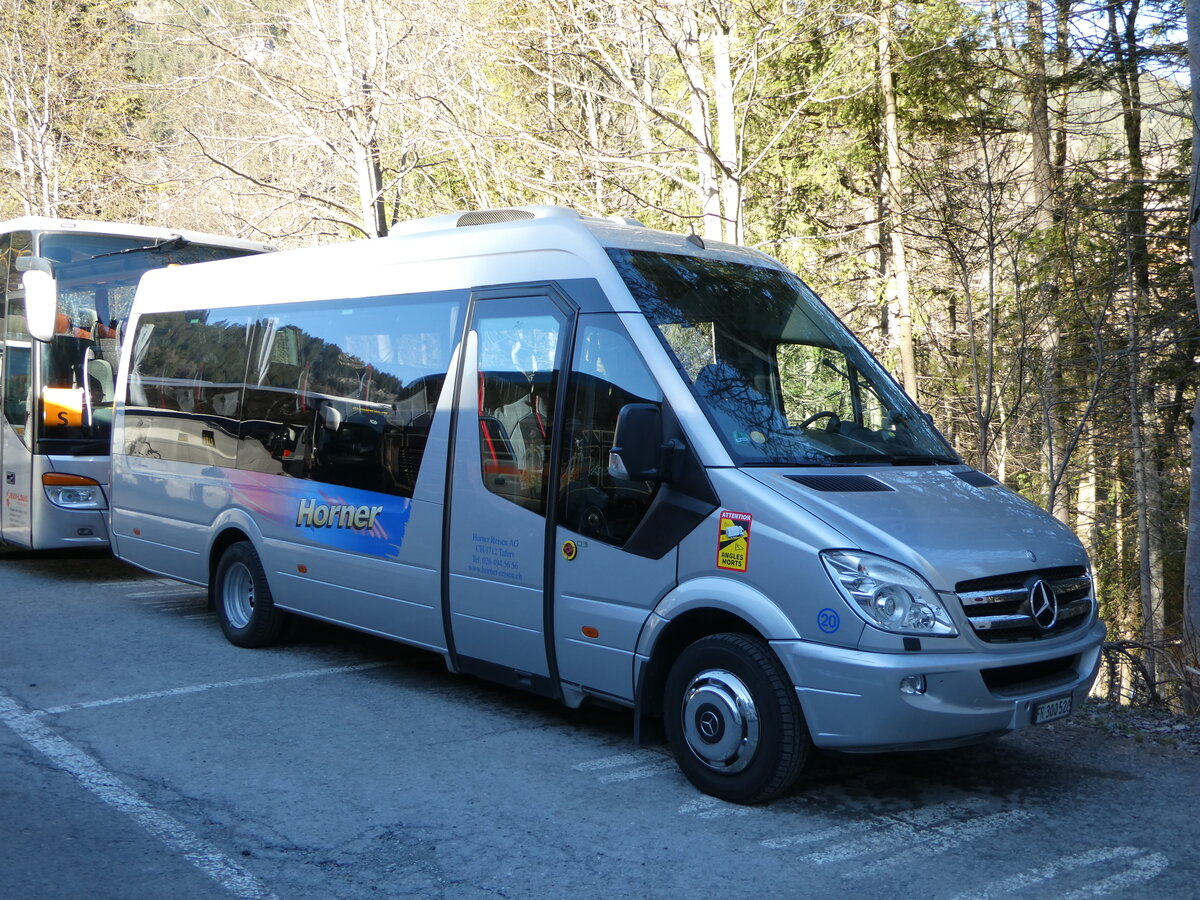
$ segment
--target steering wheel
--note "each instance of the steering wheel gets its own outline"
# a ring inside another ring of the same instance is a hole
[[[815,422],[823,418],[828,418],[830,421],[825,425],[825,430],[830,431],[835,430],[840,423],[840,418],[834,411],[820,411],[810,416],[801,423],[799,427],[806,428],[810,426]]]

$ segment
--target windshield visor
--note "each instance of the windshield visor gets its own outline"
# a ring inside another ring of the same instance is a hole
[[[610,248],[608,253],[639,306],[653,326],[737,464],[821,466],[957,463],[959,458],[897,384],[800,280],[787,271],[706,258]]]

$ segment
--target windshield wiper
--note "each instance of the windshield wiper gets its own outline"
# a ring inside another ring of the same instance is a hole
[[[959,459],[931,454],[913,454],[911,455],[892,455],[888,457],[887,462],[893,465],[950,465],[959,464]]]
[[[113,256],[147,252],[170,252],[181,248],[191,243],[181,235],[173,238],[157,241],[151,244],[98,254],[89,259],[99,259]]]

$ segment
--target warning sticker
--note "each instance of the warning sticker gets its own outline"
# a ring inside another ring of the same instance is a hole
[[[718,568],[743,572],[747,571],[749,542],[752,519],[750,514],[738,512],[724,511],[720,512],[717,557],[716,564]]]

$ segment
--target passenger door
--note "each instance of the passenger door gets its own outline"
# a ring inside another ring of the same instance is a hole
[[[677,581],[677,542],[691,530],[690,525],[676,532],[678,522],[660,520],[649,524],[658,534],[657,546],[668,548],[659,555],[644,555],[644,545],[635,549],[634,535],[646,520],[652,504],[664,487],[656,483],[619,481],[608,475],[608,458],[621,408],[630,403],[662,404],[664,397],[616,315],[582,315],[576,331],[568,394],[564,409],[555,542],[554,627],[557,665],[562,682],[628,702],[634,698],[634,660],[638,640],[649,614]]]
[[[31,542],[32,479],[32,462],[30,447],[33,438],[32,343],[21,331],[10,326],[24,321],[22,316],[14,322],[15,317],[10,314],[8,336],[4,343],[0,363],[3,367],[3,419],[0,423],[0,470],[3,480],[0,484],[3,500],[0,506],[0,540],[28,546]]]
[[[547,648],[547,622],[553,618],[547,591],[553,568],[547,565],[548,513],[554,501],[554,437],[575,315],[574,306],[555,290],[526,292],[495,291],[475,294],[458,389],[450,479],[447,491],[446,592],[445,625],[457,668],[554,697],[558,690],[552,655]]]

